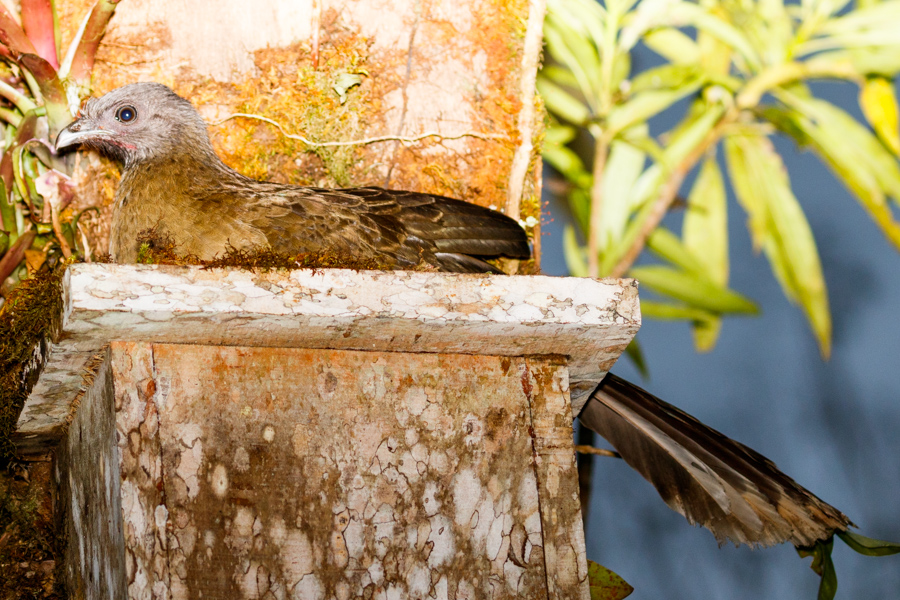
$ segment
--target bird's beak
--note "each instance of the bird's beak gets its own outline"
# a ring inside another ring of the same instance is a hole
[[[81,118],[71,123],[59,133],[56,142],[55,147],[57,151],[73,146],[81,144],[92,139],[111,136],[111,132],[95,126],[87,118]]]

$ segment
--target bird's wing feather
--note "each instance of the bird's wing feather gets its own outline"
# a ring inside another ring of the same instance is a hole
[[[606,438],[619,452],[625,461],[655,486],[666,503],[693,523],[709,528],[720,542],[727,539],[737,543],[766,546],[788,541],[797,546],[807,546],[828,538],[836,530],[846,530],[851,523],[843,513],[824,502],[779,470],[771,461],[749,448],[704,425],[689,415],[628,382],[609,374],[593,393],[579,417],[581,423]]]
[[[266,232],[270,245],[277,250],[289,252],[316,250],[326,248],[334,251],[394,260],[397,266],[413,266],[423,261],[443,270],[458,272],[497,272],[480,258],[503,256],[527,259],[530,250],[525,233],[515,221],[491,210],[465,202],[439,196],[374,188],[326,189],[271,185],[265,188],[255,187],[263,192],[256,203],[250,203],[249,211],[255,211],[254,224]],[[275,215],[272,208],[278,206],[288,209]]]

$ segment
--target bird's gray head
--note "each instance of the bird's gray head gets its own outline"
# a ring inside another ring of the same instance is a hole
[[[122,162],[127,166],[165,155],[179,148],[186,148],[193,151],[212,152],[205,122],[191,104],[164,85],[156,83],[136,83],[120,87],[98,98],[89,100],[84,106],[76,120],[60,132],[56,142],[57,151],[75,145],[83,145],[97,149]]]

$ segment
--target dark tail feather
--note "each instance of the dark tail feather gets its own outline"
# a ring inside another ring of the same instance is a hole
[[[727,539],[737,544],[767,546],[789,541],[799,548],[828,538],[837,530],[842,531],[852,524],[843,513],[818,498],[782,472],[768,458],[704,425],[689,415],[624,380],[609,374],[593,393],[579,416],[581,423],[606,438],[628,463],[655,487],[667,504],[693,523],[709,528],[720,543]]]

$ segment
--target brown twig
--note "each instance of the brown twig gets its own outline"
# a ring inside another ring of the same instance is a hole
[[[597,448],[587,445],[575,445],[574,448],[577,453],[594,455],[617,458],[622,458],[618,452],[610,450]]]
[[[609,277],[616,278],[624,276],[636,260],[642,251],[648,238],[659,225],[673,203],[678,197],[679,190],[686,176],[711,147],[715,146],[722,134],[722,130],[737,118],[739,111],[731,110],[725,113],[700,144],[673,169],[668,179],[664,184],[655,202],[641,226],[638,236],[609,273]]]
[[[597,139],[592,170],[593,181],[590,193],[590,223],[588,241],[588,276],[594,278],[600,277],[600,262],[599,257],[601,242],[603,215],[603,176],[609,152],[609,142],[602,136]]]

